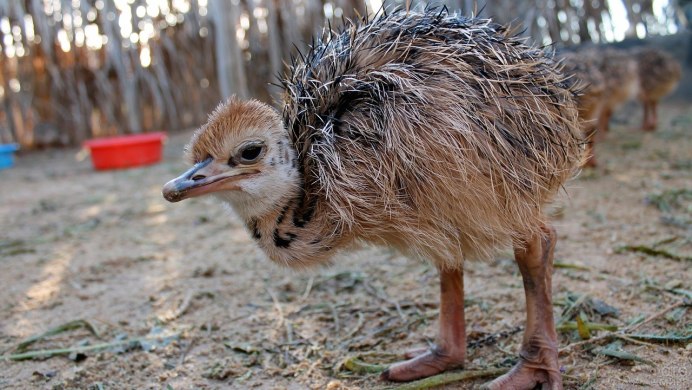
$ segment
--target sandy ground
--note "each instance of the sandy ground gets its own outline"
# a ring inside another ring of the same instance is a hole
[[[269,388],[307,389],[378,388],[387,386],[376,375],[349,371],[342,363],[354,355],[373,362],[392,362],[397,356],[375,354],[382,352],[396,353],[431,342],[436,334],[437,277],[433,267],[409,260],[385,248],[368,248],[341,256],[331,268],[302,273],[281,269],[264,259],[241,224],[212,199],[198,199],[170,205],[161,198],[160,186],[185,168],[179,155],[190,133],[173,135],[166,146],[164,162],[153,167],[94,173],[88,160],[77,160],[77,150],[35,152],[22,155],[16,168],[0,172],[0,287],[0,354],[12,354],[21,340],[73,320],[86,320],[97,329],[98,338],[82,326],[30,345],[29,350],[87,346],[121,341],[119,347],[46,359],[15,362],[0,359],[0,388],[51,389],[120,389]],[[580,312],[589,321],[625,327],[681,301],[691,287],[692,175],[692,106],[664,104],[658,133],[638,131],[639,109],[629,106],[618,117],[597,149],[601,166],[572,181],[552,212],[559,233],[556,260],[573,268],[556,268],[554,280],[555,315],[564,323]],[[592,348],[576,348],[561,355],[566,389],[692,388],[692,347],[688,344],[641,344],[621,339],[622,349],[649,362],[645,363],[606,357]],[[492,263],[468,263],[465,272],[468,334],[472,342],[523,325],[524,301],[521,280],[509,251]],[[521,332],[470,348],[467,369],[509,368],[515,361]],[[680,306],[637,328],[633,333],[690,335],[692,323],[689,307]],[[649,245],[663,241],[657,248],[679,259],[618,250],[625,245]],[[574,329],[560,332],[561,348],[581,340]],[[488,379],[451,385],[446,388],[474,388]],[[121,343],[134,338],[147,339],[139,343]],[[576,300],[579,305],[563,316]]]

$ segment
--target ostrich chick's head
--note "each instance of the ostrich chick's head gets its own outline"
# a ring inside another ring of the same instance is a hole
[[[169,202],[176,202],[189,198],[212,193],[233,207],[240,216],[246,219],[260,216],[275,209],[286,196],[290,196],[297,188],[298,175],[294,166],[295,152],[288,142],[288,136],[278,113],[268,105],[255,101],[242,101],[231,98],[216,109],[210,116],[208,122],[196,131],[185,150],[187,161],[194,166],[180,176],[166,183],[163,189],[163,195]]]

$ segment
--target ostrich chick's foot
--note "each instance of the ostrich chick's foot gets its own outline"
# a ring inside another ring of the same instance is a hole
[[[648,132],[653,132],[655,131],[657,127],[655,123],[650,123],[643,126],[643,131]]]
[[[557,349],[555,345],[547,341],[539,340],[535,340],[533,345],[520,352],[520,361],[507,373],[487,384],[485,388],[489,390],[519,390],[532,389],[537,385],[541,385],[540,389],[547,390],[563,390],[562,380],[557,357]]]
[[[403,382],[410,381],[427,377],[449,370],[462,367],[465,359],[465,347],[463,351],[458,350],[454,351],[434,347],[428,350],[420,349],[406,353],[407,357],[416,355],[412,359],[397,363],[391,366],[381,374],[381,379],[397,382]]]

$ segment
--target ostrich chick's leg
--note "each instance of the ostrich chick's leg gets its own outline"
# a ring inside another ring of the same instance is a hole
[[[612,109],[608,108],[605,108],[601,114],[598,120],[598,128],[600,132],[600,134],[603,134],[603,132],[608,132],[609,130],[609,125],[612,114]]]
[[[653,131],[656,129],[658,120],[657,117],[657,100],[647,100],[644,107],[644,117],[645,117],[644,121],[643,130],[648,131]]]
[[[436,345],[429,350],[413,352],[412,355],[417,355],[412,359],[394,364],[382,373],[382,379],[400,382],[409,381],[434,375],[447,370],[463,366],[466,353],[466,338],[464,312],[463,271],[459,270],[440,270],[441,292],[439,322],[439,333]]]
[[[509,389],[516,390],[533,389],[537,384],[541,384],[541,389],[562,390],[562,380],[558,363],[557,336],[553,318],[553,314],[551,294],[551,280],[554,248],[557,237],[555,231],[552,227],[545,227],[543,236],[534,237],[524,248],[515,248],[515,257],[522,275],[525,292],[527,317],[526,327],[520,352],[520,362],[506,374],[491,382],[488,386],[491,390]]]
[[[643,109],[643,117],[642,128],[645,132],[649,129],[650,123],[650,104],[648,100],[644,100],[642,101]]]
[[[658,101],[655,100],[651,102],[651,115],[650,113],[651,122],[649,128],[650,131],[654,131],[657,127],[658,121],[657,109]]]

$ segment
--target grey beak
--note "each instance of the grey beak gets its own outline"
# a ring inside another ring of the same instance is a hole
[[[210,157],[196,164],[190,169],[178,177],[166,183],[162,190],[163,197],[170,202],[177,202],[185,199],[188,191],[202,185],[206,184],[204,180],[205,176],[196,175],[197,172],[212,163],[213,159]]]

